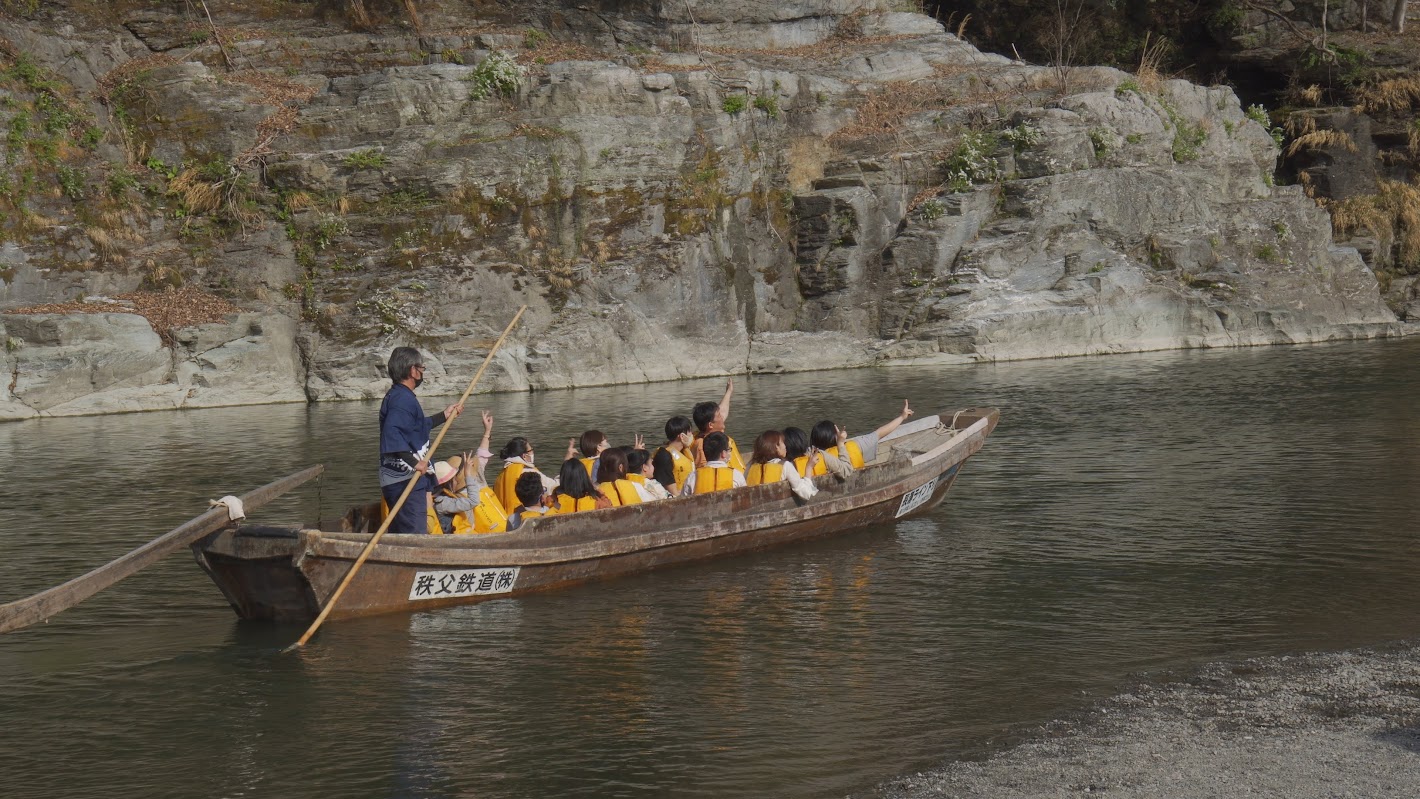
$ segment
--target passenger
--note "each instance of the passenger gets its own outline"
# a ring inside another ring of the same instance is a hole
[[[678,495],[682,489],[685,481],[694,468],[693,456],[686,451],[694,444],[691,420],[684,416],[673,416],[665,424],[666,442],[655,453],[652,460],[655,480],[660,484],[672,495]]]
[[[813,462],[810,466],[810,454],[811,448],[808,434],[800,428],[790,426],[784,429],[783,433],[785,442],[786,458],[794,464],[801,475],[810,478],[828,473],[827,468],[822,458],[812,458]]]
[[[557,487],[558,481],[543,474],[534,467],[534,451],[530,442],[524,437],[514,437],[498,452],[505,465],[494,486],[495,493],[504,508],[516,507],[518,502],[515,490],[516,482],[523,472],[529,470],[540,475],[546,492],[550,492]],[[573,457],[572,442],[569,441],[568,458]]]
[[[546,495],[540,475],[529,472],[519,476],[515,489],[520,503],[508,519],[507,528],[510,531],[518,529],[528,520],[553,514],[546,502]]]
[[[581,435],[578,443],[578,447],[582,455],[581,461],[588,472],[589,477],[594,484],[598,482],[597,473],[599,456],[610,446],[606,436],[599,430],[588,430]]]
[[[795,495],[806,500],[812,498],[818,491],[812,481],[801,476],[795,464],[786,460],[787,452],[784,434],[778,431],[770,430],[759,435],[754,442],[751,465],[746,473],[746,483],[751,486],[788,480]],[[815,466],[822,456],[816,451],[809,455],[808,463]]]
[[[471,452],[435,463],[435,474],[440,483],[440,490],[434,494],[431,504],[431,531],[446,534],[471,534],[499,533],[507,531],[507,514],[492,489],[483,483],[476,470],[477,457]]]
[[[552,509],[559,514],[564,514],[612,507],[610,500],[606,497],[593,485],[580,459],[568,458],[563,464],[559,473],[559,484],[552,496]]]
[[[847,435],[844,429],[826,421],[815,425],[809,435],[811,447],[819,451],[826,473],[833,474],[843,480],[854,471],[851,462],[834,454],[847,439]]]
[[[413,391],[423,383],[425,367],[419,351],[411,347],[397,347],[391,352],[386,371],[394,384],[385,395],[379,410],[380,444],[379,480],[382,497],[388,508],[395,505],[411,479],[416,481],[406,501],[388,527],[390,533],[428,534],[428,496],[435,483],[428,471],[430,466],[427,456],[432,428],[458,417],[463,408],[462,404],[451,404],[434,417],[426,417]]]
[[[709,493],[746,485],[744,473],[728,463],[729,440],[723,432],[712,432],[702,439],[702,447],[707,461],[705,465],[696,468],[687,479],[681,494],[686,496]]]
[[[599,486],[601,493],[609,499],[614,506],[638,504],[642,501],[634,483],[627,479],[628,465],[627,458],[621,448],[610,448],[603,451],[599,459],[597,472],[603,479]]]
[[[671,495],[663,485],[654,478],[654,468],[651,461],[652,457],[651,453],[644,449],[634,450],[627,455],[628,465],[627,479],[635,485],[643,502],[647,502],[670,498]]]
[[[859,469],[876,459],[878,445],[881,439],[894,431],[913,414],[908,401],[904,400],[903,408],[899,415],[870,433],[847,439],[845,431],[827,419],[815,425],[811,434],[811,442],[820,447],[819,441],[828,441],[831,437],[836,443],[831,447],[825,448],[828,456],[847,461],[852,468]]]
[[[436,524],[444,534],[492,533],[506,531],[507,512],[484,478],[484,469],[492,454],[489,447],[493,423],[492,413],[484,409],[481,413],[485,430],[476,453],[467,452],[436,464],[435,473],[441,488],[433,497]]]
[[[727,382],[726,390],[720,402],[700,402],[693,408],[692,418],[699,431],[696,441],[693,447],[694,461],[697,466],[702,466],[707,462],[700,445],[704,437],[713,432],[725,432],[725,424],[729,414],[730,402],[734,387],[732,379]],[[733,439],[726,434],[729,443],[727,453],[727,461],[733,468],[743,471],[745,464]]]

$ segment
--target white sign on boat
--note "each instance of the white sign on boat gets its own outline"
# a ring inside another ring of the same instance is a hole
[[[927,502],[931,497],[940,479],[939,476],[916,488],[904,495],[894,518],[899,518]]]
[[[514,589],[520,567],[504,567],[485,569],[434,571],[420,571],[415,573],[408,600],[417,600],[476,595],[509,593]]]

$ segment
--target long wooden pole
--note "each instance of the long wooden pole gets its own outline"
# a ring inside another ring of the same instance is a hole
[[[415,485],[422,477],[417,474],[408,480],[404,490],[396,502],[390,509],[383,522],[365,546],[319,614],[299,640],[283,651],[289,652],[303,647],[314,634],[331,612],[347,587],[387,530],[400,509],[412,492]],[[491,349],[463,393],[458,404],[464,403],[472,392],[494,356],[528,307],[522,305]],[[452,425],[452,419],[443,425],[428,452],[426,459],[432,464],[434,454]]]
[[[178,549],[231,524],[226,507],[216,507],[115,560],[53,588],[23,599],[0,605],[0,633],[6,633],[44,621],[160,560]],[[324,466],[311,467],[240,496],[245,510],[253,510],[322,474]]]

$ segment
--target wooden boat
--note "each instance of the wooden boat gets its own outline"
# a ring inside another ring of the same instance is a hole
[[[333,618],[422,610],[520,595],[821,537],[924,513],[941,502],[966,460],[979,450],[998,422],[997,409],[971,409],[924,418],[905,424],[881,441],[876,459],[843,481],[830,475],[815,479],[820,491],[808,502],[793,496],[787,482],[743,488],[692,497],[538,519],[511,533],[457,536],[387,535],[378,543],[331,614]],[[355,509],[343,519],[338,530],[252,525],[218,531],[191,545],[196,558],[242,618],[305,622],[318,615],[363,548],[379,519],[366,509]]]

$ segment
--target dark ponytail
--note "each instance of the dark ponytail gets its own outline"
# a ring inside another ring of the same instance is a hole
[[[531,449],[526,438],[522,437],[515,437],[508,442],[499,452],[499,457],[505,460],[521,457]]]

